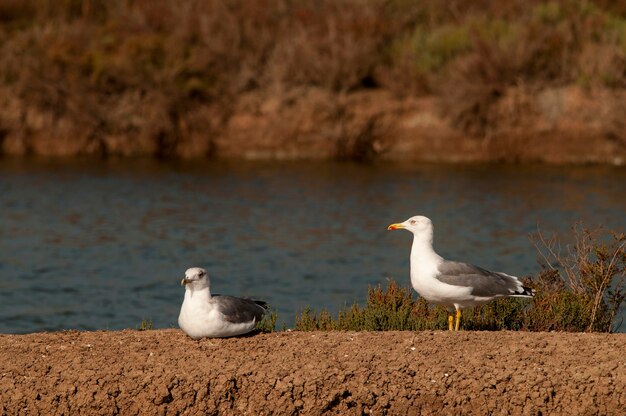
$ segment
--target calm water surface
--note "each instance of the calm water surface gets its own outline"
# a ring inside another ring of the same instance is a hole
[[[536,253],[527,236],[538,228],[563,233],[577,220],[625,231],[626,227],[626,169],[609,167],[562,167],[399,165],[364,166],[326,163],[163,163],[140,161],[50,163],[0,160],[0,332],[19,333],[47,330],[136,328],[143,318],[152,319],[154,327],[175,327],[183,292],[178,283],[189,266],[207,267],[215,293],[254,296],[269,301],[279,312],[279,321],[292,326],[296,312],[306,305],[335,311],[346,303],[364,300],[368,285],[382,283],[390,276],[408,286],[410,234],[402,231],[386,232],[386,226],[417,214],[429,215],[435,226],[435,247],[441,255],[518,275],[528,275],[539,271]]]

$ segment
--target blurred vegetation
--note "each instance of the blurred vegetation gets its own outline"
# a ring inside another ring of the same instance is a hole
[[[151,330],[153,329],[153,323],[152,319],[142,319],[142,320],[138,326],[137,325],[137,329],[140,331]]]
[[[522,86],[533,89],[571,84],[587,87],[620,88],[626,87],[626,3],[606,0],[514,0],[507,2],[492,0],[413,1],[403,0],[186,0],[175,2],[160,0],[1,0],[0,5],[0,86],[5,93],[58,119],[66,117],[78,128],[128,137],[148,138],[158,144],[158,155],[167,156],[181,134],[190,134],[190,129],[209,135],[216,124],[230,115],[240,94],[261,89],[283,91],[293,87],[310,86],[341,92],[378,88],[392,91],[399,96],[435,94],[445,101],[444,109],[458,127],[480,135],[491,122],[489,108],[508,86]],[[0,130],[5,130],[30,114],[0,116]]]
[[[269,306],[262,320],[256,323],[256,330],[257,330],[263,333],[268,333],[276,331],[277,313],[275,310],[270,307]]]
[[[547,240],[539,233],[534,238],[541,257],[546,260],[546,268],[534,279],[524,279],[525,284],[537,289],[534,299],[512,298],[493,301],[482,306],[464,310],[461,323],[463,329],[476,330],[570,331],[575,332],[614,332],[622,322],[615,322],[626,297],[626,236],[601,230],[589,230],[577,225],[574,229],[575,244],[567,249],[567,254],[561,255],[555,236]],[[389,280],[385,289],[380,285],[369,288],[365,306],[355,304],[342,308],[335,319],[326,309],[319,312],[307,307],[296,318],[295,329],[303,331],[323,330],[379,331],[392,330],[430,330],[447,328],[447,312],[444,307],[430,305],[422,298],[414,298],[414,291],[409,287],[400,287],[394,280]]]

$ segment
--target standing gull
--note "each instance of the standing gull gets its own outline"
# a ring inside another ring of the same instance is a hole
[[[185,293],[178,320],[179,327],[194,340],[204,337],[230,337],[245,334],[253,330],[255,326],[263,317],[267,307],[266,302],[223,295],[211,295],[210,291],[208,274],[204,269],[197,267],[187,269],[185,275],[180,284],[185,286]]]
[[[461,318],[461,309],[486,303],[495,299],[507,297],[530,297],[534,296],[534,290],[522,285],[518,278],[501,272],[493,272],[470,264],[445,260],[433,250],[433,225],[429,218],[422,216],[414,216],[403,222],[389,225],[387,230],[406,229],[414,235],[410,258],[410,274],[412,286],[423,298],[432,303],[439,304],[456,310],[456,323],[454,327],[458,332]],[[453,316],[450,311],[448,315],[449,330],[453,330]]]

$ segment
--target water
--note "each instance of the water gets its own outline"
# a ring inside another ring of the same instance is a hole
[[[156,328],[175,327],[184,290],[178,285],[185,269],[193,265],[208,268],[214,292],[268,299],[279,313],[279,321],[293,326],[294,315],[306,305],[335,311],[346,303],[363,300],[369,286],[391,277],[408,286],[410,234],[402,231],[386,232],[386,226],[417,214],[429,215],[435,224],[435,247],[441,255],[524,276],[538,271],[537,255],[527,236],[539,226],[546,231],[566,232],[576,220],[626,231],[626,168],[602,167],[388,165],[366,166],[326,163],[162,163],[147,161],[32,162],[0,160],[0,332],[15,333],[67,329],[109,329],[136,328],[143,319],[151,320]]]

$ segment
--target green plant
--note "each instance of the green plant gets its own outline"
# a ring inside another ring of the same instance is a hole
[[[415,31],[412,38],[412,44],[416,51],[416,57],[417,65],[422,71],[427,72],[438,71],[450,61],[454,59],[462,53],[470,49],[471,45],[468,28],[464,26],[453,25],[449,24],[428,31],[423,28],[418,26]]]
[[[137,328],[139,331],[151,330],[153,329],[153,323],[152,319],[148,319],[150,320],[144,318],[141,322],[137,327]]]
[[[277,312],[270,307],[268,309],[264,315],[262,320],[256,323],[256,329],[264,333],[268,333],[276,331]]]
[[[432,305],[422,298],[414,298],[414,291],[408,287],[401,287],[394,280],[389,279],[385,288],[380,285],[369,288],[365,307],[356,303],[339,311],[335,320],[327,310],[316,312],[307,306],[296,318],[295,329],[303,331],[322,330],[380,331],[393,330],[430,330],[447,328],[447,312],[444,307]],[[466,329],[482,330],[523,329],[523,312],[529,308],[529,302],[518,299],[507,299],[490,303],[479,308],[465,311],[462,325]]]

